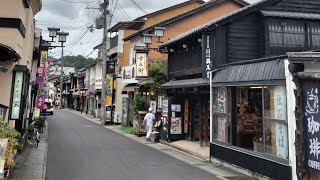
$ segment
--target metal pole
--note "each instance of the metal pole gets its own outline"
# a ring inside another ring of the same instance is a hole
[[[102,66],[102,85],[101,104],[102,113],[101,117],[101,125],[105,125],[106,119],[106,81],[106,77],[107,59],[106,55],[107,43],[107,35],[108,31],[107,22],[107,14],[108,16],[107,9],[109,4],[109,0],[104,0],[104,2],[101,6],[101,7],[103,10],[103,15],[104,19],[103,24],[103,48],[102,52],[103,54],[102,61],[103,59]]]
[[[63,48],[63,42],[61,42],[62,46],[61,44],[62,48],[61,59],[61,65],[60,80],[60,109],[62,109],[62,98],[63,84],[63,73],[64,75],[63,68],[63,51],[64,53]]]

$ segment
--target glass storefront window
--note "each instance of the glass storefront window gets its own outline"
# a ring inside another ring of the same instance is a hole
[[[229,137],[228,137],[230,126],[229,119],[229,102],[228,89],[224,87],[214,88],[214,93],[213,98],[214,96],[213,113],[213,119],[214,117],[213,126],[213,139],[223,142],[229,142]]]
[[[240,87],[230,88],[224,87],[214,88],[213,92],[213,139],[222,142],[229,143],[242,148],[256,152],[270,155],[284,159],[288,159],[288,134],[287,111],[287,107],[286,86],[266,86],[248,87]],[[230,102],[230,97],[234,97],[237,99],[233,101],[237,104],[232,104],[232,106],[237,106],[231,108]],[[231,112],[230,109],[235,109],[236,112]],[[230,113],[234,116],[232,122]],[[230,94],[230,92],[234,93],[236,94]],[[231,141],[230,137],[233,137]]]
[[[287,105],[286,90],[285,86],[270,86],[263,89],[264,97],[264,112],[263,110],[264,118],[264,132],[266,148],[266,152],[265,153],[273,155],[284,159],[288,159],[288,137],[287,114]]]

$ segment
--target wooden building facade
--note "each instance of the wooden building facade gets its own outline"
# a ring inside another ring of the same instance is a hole
[[[207,121],[205,109],[209,106],[204,99],[211,99],[210,106],[211,114],[210,129],[210,157],[226,162],[273,179],[295,179],[299,176],[296,171],[296,154],[289,154],[295,146],[294,138],[296,134],[291,132],[297,122],[291,122],[288,115],[291,110],[288,98],[287,78],[285,74],[287,52],[298,52],[319,49],[320,37],[320,27],[319,23],[320,17],[320,2],[315,0],[308,1],[288,0],[263,0],[257,3],[248,6],[198,27],[168,41],[159,47],[163,51],[167,51],[169,55],[169,82],[163,85],[171,97],[179,97],[188,93],[203,104],[199,106],[191,102],[193,106],[201,107],[199,116],[203,124]],[[211,83],[202,83],[210,79]]]

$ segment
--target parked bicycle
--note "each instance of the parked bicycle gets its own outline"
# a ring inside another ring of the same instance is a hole
[[[36,147],[37,148],[40,141],[40,135],[38,127],[37,128],[38,121],[35,121],[31,123],[29,129],[28,128],[27,138],[27,142],[31,145]]]

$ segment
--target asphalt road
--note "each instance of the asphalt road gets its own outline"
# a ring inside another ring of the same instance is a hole
[[[56,110],[54,116],[48,116],[49,128],[47,170],[47,180],[212,180],[218,178],[211,174],[195,167],[173,158],[159,151],[130,139],[98,125],[74,114],[66,111]]]

